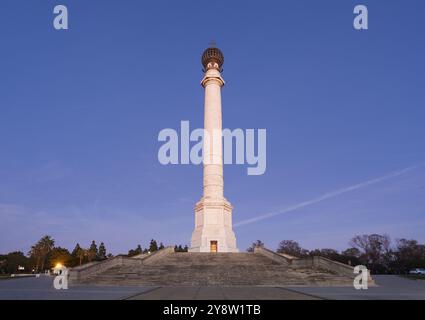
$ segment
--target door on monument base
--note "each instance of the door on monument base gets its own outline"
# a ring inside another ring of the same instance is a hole
[[[218,250],[218,242],[216,241],[211,241],[210,244],[210,252],[217,252]]]

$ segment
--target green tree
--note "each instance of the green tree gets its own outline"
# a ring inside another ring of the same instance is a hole
[[[4,274],[8,273],[7,270],[7,262],[6,255],[0,255],[0,274]]]
[[[186,252],[188,251],[188,247],[186,244],[183,248],[182,245],[175,245],[174,250],[176,252]]]
[[[419,244],[416,240],[398,239],[396,243],[395,261],[393,263],[393,268],[396,273],[406,273],[410,270],[414,268],[425,268],[425,245]]]
[[[356,265],[360,265],[361,263],[359,258],[361,253],[359,252],[361,251],[356,248],[349,248],[341,252],[342,261],[340,262],[354,266]]]
[[[59,263],[65,266],[70,266],[73,257],[67,249],[59,247],[54,247],[50,252],[48,256],[48,263],[50,267],[54,267],[55,266]]]
[[[250,246],[247,250],[247,252],[254,252],[254,249],[257,247],[263,247],[263,249],[265,245],[264,244],[261,240],[258,240],[252,244],[251,247]]]
[[[91,262],[96,259],[97,259],[98,255],[98,251],[97,246],[95,242],[95,240],[93,240],[88,250],[87,255],[88,261]]]
[[[345,250],[340,253],[345,256],[352,257],[356,257],[357,259],[360,255],[361,254],[359,249],[357,248],[349,248]]]
[[[23,267],[27,272],[30,268],[30,259],[24,255],[22,251],[18,251],[14,252],[11,252],[6,255],[3,255],[0,259],[0,273],[7,273],[7,274],[19,272],[18,267]]]
[[[106,248],[103,242],[102,241],[99,247],[98,254],[99,261],[100,260],[105,260],[107,255]]]
[[[309,252],[309,255],[312,256],[319,256],[330,259],[330,260],[339,261],[341,260],[341,256],[338,251],[333,249],[326,248],[324,249],[316,249]]]
[[[158,250],[158,246],[156,240],[153,239],[150,241],[149,252],[153,252]]]
[[[36,243],[36,244],[32,246],[30,252],[29,251],[30,257],[34,258],[36,262],[36,271],[44,270],[46,262],[47,256],[53,248],[54,246],[54,239],[47,235],[43,237]]]
[[[289,240],[284,240],[279,243],[279,246],[276,252],[286,254],[296,257],[306,257],[308,254],[308,250],[301,248],[297,241]]]
[[[143,251],[141,246],[140,244],[135,248],[137,249],[132,249],[128,251],[128,255],[129,257],[138,255],[143,253]]]
[[[71,254],[72,256],[74,261],[74,265],[82,265],[83,262],[85,257],[87,256],[87,250],[86,250],[81,247],[80,246],[78,242]]]
[[[165,247],[162,242],[161,242],[159,246],[158,250],[164,249]]]
[[[40,246],[38,244],[34,244],[36,245],[31,246],[31,248],[28,254],[29,254],[31,261],[33,261],[34,269],[37,273],[39,271],[43,257]]]

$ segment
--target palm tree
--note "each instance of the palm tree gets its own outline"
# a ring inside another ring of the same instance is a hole
[[[41,251],[38,245],[37,244],[32,246],[31,245],[31,249],[29,252],[30,257],[34,258],[36,261],[36,266],[35,270],[38,271],[40,266],[41,260],[42,258]]]
[[[41,269],[44,270],[44,266],[46,261],[47,254],[48,255],[53,248],[54,246],[54,240],[49,236],[47,235],[40,239],[39,244],[41,249],[42,257]]]
[[[47,255],[48,255],[53,248],[54,246],[54,239],[47,235],[43,237],[36,243],[36,244],[32,246],[30,251],[30,255],[36,259],[36,270],[39,271],[41,266],[41,270],[44,270]]]

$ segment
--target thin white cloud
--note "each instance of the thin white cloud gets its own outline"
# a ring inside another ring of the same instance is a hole
[[[350,186],[341,189],[326,193],[316,198],[306,201],[300,203],[289,207],[285,209],[264,214],[248,219],[235,223],[234,226],[236,227],[253,223],[266,219],[279,215],[291,212],[296,210],[302,208],[336,197],[349,192],[369,186],[386,180],[400,176],[406,173],[419,168],[425,166],[425,162],[417,165],[405,168],[401,170],[395,171],[386,175],[376,178],[368,180],[367,181]]]

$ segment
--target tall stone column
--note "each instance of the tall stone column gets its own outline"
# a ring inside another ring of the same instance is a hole
[[[203,189],[204,198],[217,199],[222,199],[224,195],[223,168],[222,143],[222,123],[221,100],[221,87],[225,84],[221,76],[219,71],[215,69],[208,69],[201,83],[205,90],[204,117],[204,158],[204,174]]]
[[[222,122],[221,89],[224,85],[224,81],[221,74],[224,57],[222,53],[218,48],[210,47],[204,51],[202,58],[202,62],[205,74],[200,84],[204,87],[205,92],[204,115],[204,155],[203,198],[195,205],[195,227],[192,236],[190,252],[238,252],[235,235],[232,229],[232,213],[233,207],[224,197],[223,161],[222,132]]]

